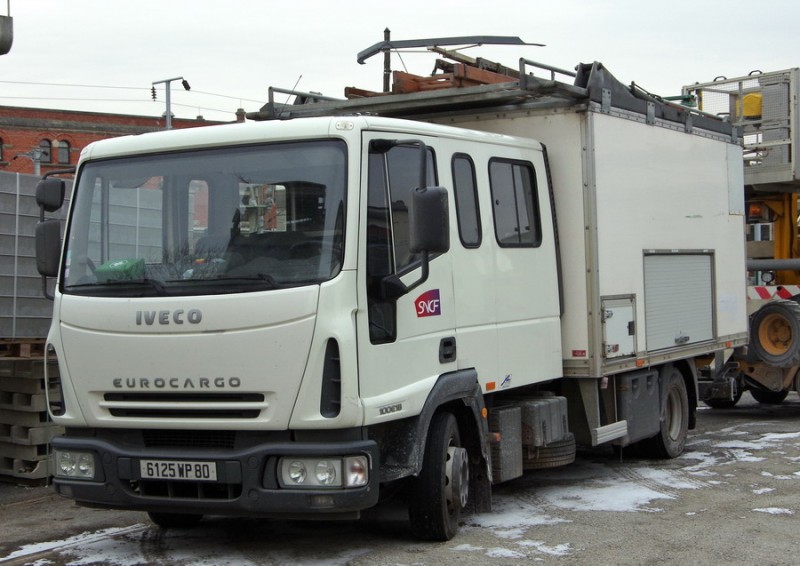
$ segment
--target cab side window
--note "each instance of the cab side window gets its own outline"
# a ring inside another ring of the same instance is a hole
[[[462,244],[467,248],[479,248],[482,238],[482,229],[477,199],[477,190],[475,170],[472,159],[467,154],[457,154],[453,156],[452,165],[453,181],[454,185],[453,189],[455,201],[459,234]]]
[[[489,164],[490,188],[492,197],[496,240],[501,247],[538,247],[542,240],[539,205],[533,167],[530,163],[512,160],[492,159]]]

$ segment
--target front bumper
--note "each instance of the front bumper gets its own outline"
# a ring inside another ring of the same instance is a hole
[[[284,517],[357,516],[357,512],[374,506],[378,502],[379,454],[377,443],[368,440],[316,443],[282,441],[264,443],[240,449],[172,448],[139,448],[97,438],[61,436],[52,440],[54,450],[73,450],[88,451],[94,454],[98,472],[95,480],[82,480],[57,477],[53,481],[56,492],[84,506],[159,512],[238,516]],[[366,455],[369,468],[369,481],[365,486],[354,488],[281,488],[278,479],[278,462],[281,457],[334,457]],[[149,480],[141,478],[139,463],[141,459],[215,462],[217,478],[214,482],[183,480]]]

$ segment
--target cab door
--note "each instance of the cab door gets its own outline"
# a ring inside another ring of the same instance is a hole
[[[396,275],[408,286],[422,278],[422,256],[411,252],[409,226],[410,195],[422,182],[422,153],[419,142],[424,143],[428,186],[437,186],[436,140],[422,137],[397,139],[396,134],[364,131],[362,144],[361,207],[359,246],[359,306],[357,318],[360,396],[365,407],[365,425],[418,414],[433,384],[440,375],[456,368],[455,319],[450,258],[448,253],[432,255],[429,262],[429,276],[425,282],[397,299],[385,290],[388,276]]]

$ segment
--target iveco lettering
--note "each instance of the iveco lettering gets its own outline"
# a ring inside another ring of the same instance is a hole
[[[173,311],[166,310],[156,311],[136,311],[135,319],[137,325],[153,325],[157,323],[162,325],[175,324],[179,325],[187,322],[190,324],[199,324],[202,320],[202,312],[198,309],[191,309],[187,311],[181,309],[177,309]]]

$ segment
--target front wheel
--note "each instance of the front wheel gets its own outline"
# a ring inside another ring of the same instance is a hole
[[[423,540],[446,541],[454,537],[458,530],[461,510],[466,506],[469,495],[469,467],[467,450],[461,446],[459,429],[455,416],[447,411],[435,415],[431,422],[425,449],[422,469],[417,477],[412,479],[409,492],[408,510],[411,530],[415,536]]]
[[[171,513],[153,512],[148,512],[149,519],[158,526],[164,529],[183,529],[195,527],[202,520],[202,514]]]
[[[683,452],[688,432],[689,412],[688,396],[685,382],[680,371],[673,366],[669,365],[661,369],[661,376],[664,383],[665,401],[662,410],[660,425],[660,432],[652,438],[643,441],[643,445],[651,456],[663,459],[675,458]]]
[[[734,407],[738,403],[742,395],[742,391],[738,386],[733,399],[707,399],[702,402],[713,409],[725,409]]]
[[[774,391],[751,389],[750,392],[754,399],[760,404],[775,405],[779,405],[785,400],[788,395],[788,391]]]

